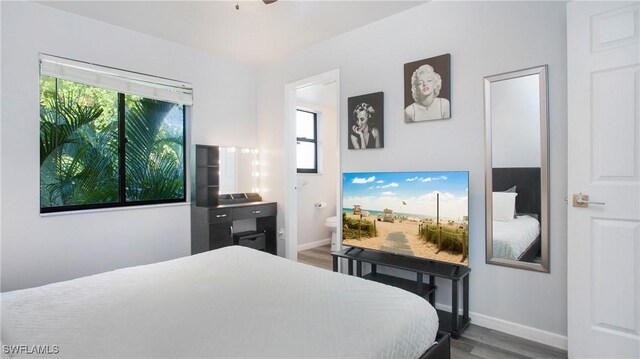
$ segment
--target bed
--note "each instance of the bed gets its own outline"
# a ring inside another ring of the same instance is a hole
[[[122,269],[45,286],[1,293],[2,320],[2,343],[6,346],[46,346],[59,352],[54,357],[191,357],[267,357],[271,358],[302,357],[344,358],[350,357],[411,358],[448,357],[448,337],[440,336],[440,343],[435,346],[438,323],[436,311],[426,300],[403,290],[358,278],[302,264],[245,247],[231,246],[169,261]]]

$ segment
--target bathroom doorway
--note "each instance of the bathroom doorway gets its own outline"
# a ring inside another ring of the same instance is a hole
[[[298,166],[311,168],[304,168],[297,173],[298,198],[297,202],[298,214],[297,224],[298,230],[298,261],[328,269],[331,269],[331,256],[332,232],[334,249],[336,249],[335,240],[338,184],[336,179],[339,175],[339,154],[337,98],[337,81],[332,80],[302,88],[296,91],[298,115],[297,129],[298,135],[315,137],[317,152],[315,167],[312,163],[312,151],[306,149],[313,146],[313,142],[303,143],[304,141],[297,142],[297,158]],[[310,131],[305,131],[300,127],[306,127]],[[313,122],[315,131],[310,130]]]
[[[287,111],[288,137],[293,139],[287,155],[287,207],[285,211],[285,253],[288,258],[331,270],[331,253],[332,232],[326,223],[337,223],[330,217],[336,217],[338,212],[340,183],[339,82],[339,71],[335,70],[287,85],[288,100]],[[314,160],[309,148],[316,147]],[[298,165],[306,170],[298,171]],[[338,249],[334,239],[334,250]],[[334,232],[337,226],[333,224]]]

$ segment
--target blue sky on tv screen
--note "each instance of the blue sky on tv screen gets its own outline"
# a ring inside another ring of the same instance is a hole
[[[435,218],[437,210],[437,198],[439,193],[440,218],[461,221],[468,215],[468,171],[445,171],[443,172],[373,172],[343,173],[343,201],[342,206],[344,210],[350,210],[355,205],[360,205],[362,209],[376,212],[391,209],[396,213],[416,216],[420,218]]]

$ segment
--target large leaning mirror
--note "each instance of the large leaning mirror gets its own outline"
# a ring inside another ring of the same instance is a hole
[[[485,98],[486,174],[486,258],[488,263],[508,266],[544,272],[549,272],[549,232],[548,199],[549,195],[548,156],[548,120],[547,65],[539,67],[522,70],[486,77],[484,83]]]

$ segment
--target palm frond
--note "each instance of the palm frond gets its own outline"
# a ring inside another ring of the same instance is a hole
[[[51,153],[65,144],[73,142],[73,135],[77,130],[99,118],[103,114],[103,110],[99,105],[89,106],[81,106],[75,100],[65,96],[60,96],[59,100],[51,99],[47,106],[41,106],[40,137],[40,164],[41,166]]]

